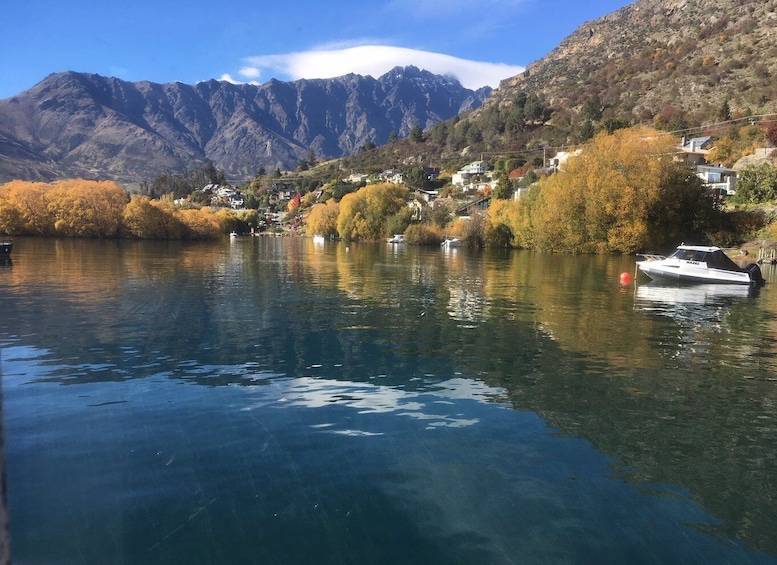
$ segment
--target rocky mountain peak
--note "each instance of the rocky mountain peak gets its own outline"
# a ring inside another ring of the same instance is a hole
[[[258,169],[292,169],[313,150],[318,159],[336,158],[358,151],[367,143],[385,144],[392,130],[405,137],[416,123],[427,127],[483,103],[491,89],[467,90],[457,81],[411,67],[396,67],[378,79],[351,74],[344,77],[286,82],[273,79],[259,86],[210,80],[191,85],[176,83],[127,82],[120,79],[70,71],[50,75],[35,87],[14,97],[0,101],[0,181],[21,178],[30,180],[63,177],[107,178],[129,182],[148,180],[163,172],[185,170],[210,159],[233,180],[251,179]]]

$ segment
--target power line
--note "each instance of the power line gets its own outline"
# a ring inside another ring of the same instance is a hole
[[[770,113],[768,114],[763,114],[746,116],[729,120],[682,129],[666,132],[670,134],[677,134],[688,133],[694,131],[701,131],[707,129],[712,129],[717,127],[749,120],[753,126],[755,121],[770,123],[777,121],[777,113]],[[760,118],[773,118],[775,119],[763,120]]]

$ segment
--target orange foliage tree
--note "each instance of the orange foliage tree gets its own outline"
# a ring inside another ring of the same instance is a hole
[[[77,179],[45,183],[13,181],[0,186],[0,233],[74,237],[97,237],[101,238],[122,237],[153,239],[210,239],[224,233],[225,225],[235,217],[232,211],[216,215],[210,208],[181,210],[169,200],[152,200],[147,197],[137,196],[130,199],[127,193],[114,182]]]
[[[75,180],[55,182],[46,194],[48,218],[53,224],[55,234],[70,237],[114,237],[118,235],[124,209],[128,201],[128,194],[112,181],[86,181],[79,179]]]
[[[338,234],[337,226],[340,208],[339,204],[332,199],[324,203],[315,204],[308,213],[306,219],[307,229],[308,233],[315,235],[334,236]]]
[[[680,161],[676,159],[678,139],[650,128],[639,127],[618,130],[611,134],[602,133],[584,147],[581,154],[568,160],[561,171],[543,180],[534,197],[522,211],[531,215],[530,221],[522,223],[532,226],[531,242],[534,249],[590,253],[605,252],[632,253],[676,244],[679,238],[703,239],[704,230],[712,226],[716,217],[716,203],[707,196],[702,182]]]
[[[113,182],[78,179],[48,183],[14,181],[0,186],[0,231],[7,233],[93,237],[114,237],[118,234],[123,211],[128,199],[127,193]]]

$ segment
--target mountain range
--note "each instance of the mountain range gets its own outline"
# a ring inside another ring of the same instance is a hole
[[[66,177],[98,178],[130,183],[150,180],[164,172],[186,170],[210,160],[232,180],[251,180],[260,168],[290,170],[312,155],[318,160],[337,158],[359,151],[366,144],[385,144],[391,136],[406,137],[416,125],[425,128],[481,105],[492,91],[488,86],[472,92],[451,77],[436,75],[411,66],[395,68],[379,78],[351,74],[336,78],[285,82],[273,80],[259,86],[212,80],[196,84],[133,82],[91,74],[72,72],[55,73],[24,93],[0,101],[0,179],[47,180]]]
[[[578,144],[598,130],[642,123],[689,135],[722,133],[731,121],[750,120],[766,127],[777,120],[777,0],[639,0],[578,28],[546,56],[530,64],[524,73],[503,80],[498,89],[466,90],[455,80],[410,67],[396,68],[377,79],[355,75],[323,80],[271,81],[259,86],[210,81],[194,85],[138,83],[74,72],[51,75],[32,89],[0,102],[0,181],[18,178],[32,180],[79,176],[133,182],[146,180],[162,172],[184,170],[209,159],[231,179],[250,179],[261,168],[292,170],[312,152],[318,160],[350,156],[350,164],[358,168],[365,144],[384,145],[393,131],[402,139],[417,125],[427,130],[426,143],[390,144],[368,158],[388,164],[460,158],[479,153],[522,155],[530,159],[545,155],[545,150]]]

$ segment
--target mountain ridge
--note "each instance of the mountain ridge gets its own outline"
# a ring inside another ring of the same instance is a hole
[[[318,159],[331,159],[357,152],[367,143],[386,143],[392,130],[401,137],[408,135],[416,124],[425,128],[482,104],[492,90],[487,87],[474,91],[464,88],[457,80],[411,67],[396,67],[378,78],[351,74],[331,79],[303,79],[287,83],[273,79],[261,85],[240,84],[211,80],[195,84],[136,82],[72,71],[52,74],[31,89],[0,102],[0,179],[48,180],[65,177],[104,178],[129,182],[147,180],[163,172],[186,170],[196,164],[210,160],[230,178],[251,179],[260,167],[267,169],[292,169],[312,151]]]

